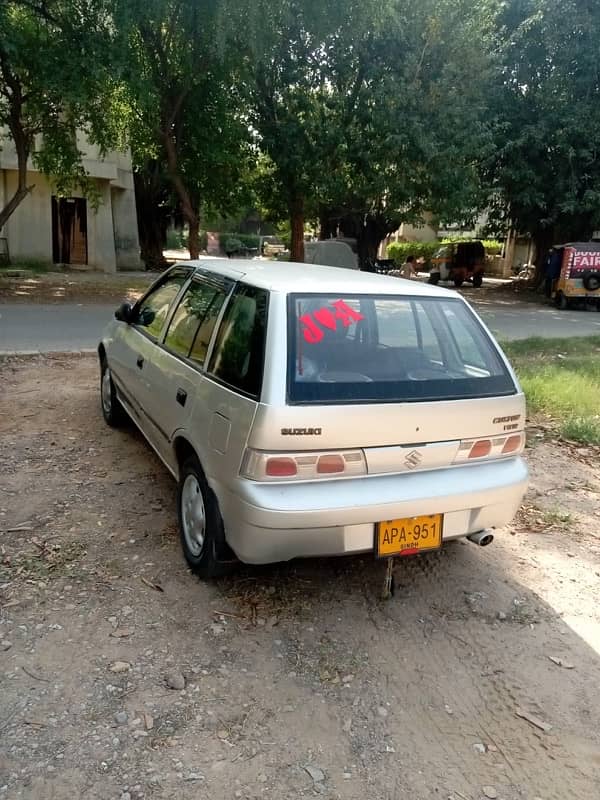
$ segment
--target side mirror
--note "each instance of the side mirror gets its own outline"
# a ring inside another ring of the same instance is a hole
[[[125,322],[129,324],[133,318],[133,307],[131,303],[127,302],[123,302],[119,308],[115,312],[115,318],[119,321]]]

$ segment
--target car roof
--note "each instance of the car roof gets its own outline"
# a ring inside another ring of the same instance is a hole
[[[385,294],[394,295],[458,297],[457,293],[452,291],[417,281],[404,279],[339,267],[332,267],[314,264],[264,260],[216,259],[181,262],[179,266],[192,266],[195,270],[213,272],[237,280],[242,280],[260,288],[283,293],[300,293]]]

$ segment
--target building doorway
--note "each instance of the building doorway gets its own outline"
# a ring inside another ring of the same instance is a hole
[[[52,196],[52,217],[53,259],[54,263],[73,264],[88,264],[87,217],[87,204],[84,198],[59,198]]]

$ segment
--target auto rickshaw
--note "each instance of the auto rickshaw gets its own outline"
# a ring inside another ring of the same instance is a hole
[[[561,254],[561,264],[560,275],[554,282],[552,288],[552,295],[556,307],[563,310],[579,304],[594,307],[600,311],[600,242],[585,242],[581,243],[573,243],[557,246],[553,248]]]
[[[452,281],[456,287],[460,287],[464,281],[471,280],[474,287],[478,288],[482,285],[485,266],[485,249],[483,243],[478,240],[456,242],[442,245],[434,254],[428,282],[435,285],[440,281]]]

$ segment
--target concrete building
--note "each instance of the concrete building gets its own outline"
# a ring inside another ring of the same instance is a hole
[[[100,203],[96,209],[82,194],[74,193],[72,197],[60,198],[56,196],[51,182],[30,163],[26,183],[35,187],[12,215],[0,233],[0,238],[6,239],[10,258],[13,263],[30,260],[48,263],[65,264],[108,272],[140,269],[140,257],[132,166],[130,153],[110,152],[102,159],[97,148],[89,143],[83,134],[78,134],[78,146],[83,155],[83,165],[89,176],[95,180],[100,197]],[[9,138],[0,136],[0,208],[13,194],[17,185],[17,163],[16,154]]]

